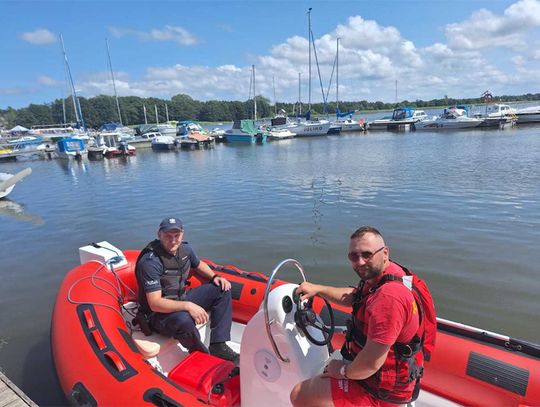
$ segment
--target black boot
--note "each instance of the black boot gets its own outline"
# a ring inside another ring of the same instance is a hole
[[[239,361],[239,354],[235,352],[224,342],[219,343],[214,343],[210,344],[209,349],[211,355],[227,360],[234,362],[237,365]]]

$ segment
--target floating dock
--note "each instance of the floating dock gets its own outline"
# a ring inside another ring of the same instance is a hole
[[[28,406],[37,407],[37,404],[35,403],[27,396],[14,384],[0,371],[0,407],[26,407]]]

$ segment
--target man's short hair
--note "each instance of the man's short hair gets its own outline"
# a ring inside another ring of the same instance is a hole
[[[367,226],[362,226],[355,231],[350,237],[351,240],[363,237],[366,234],[370,233],[380,237],[383,238],[382,234],[375,228],[370,226],[365,225]]]

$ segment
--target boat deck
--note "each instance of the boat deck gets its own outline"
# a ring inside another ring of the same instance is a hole
[[[37,407],[37,404],[35,403],[27,396],[0,371],[0,407],[24,407],[28,406]]]

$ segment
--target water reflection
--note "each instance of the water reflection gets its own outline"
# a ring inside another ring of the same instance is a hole
[[[106,158],[100,162],[96,162],[97,166],[101,162],[103,166],[105,174],[110,176],[119,170],[124,171],[126,168],[137,165],[137,155],[133,156],[123,156],[115,157],[110,159]]]
[[[45,224],[43,220],[40,216],[31,214],[26,212],[23,205],[16,202],[8,198],[0,199],[0,216],[4,216],[12,218],[20,221],[29,222],[36,225],[40,225]]]
[[[72,185],[78,185],[80,176],[88,172],[88,164],[83,160],[76,160],[72,159],[68,160],[64,159],[56,159],[55,161],[69,177],[72,181]]]

